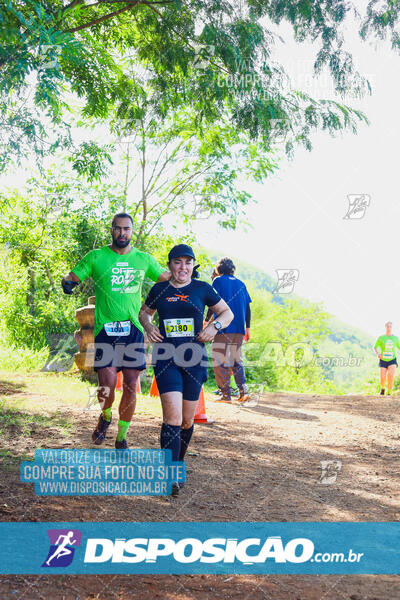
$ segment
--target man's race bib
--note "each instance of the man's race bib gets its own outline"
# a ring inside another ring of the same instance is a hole
[[[122,322],[110,322],[104,324],[104,329],[108,336],[129,336],[131,329],[131,321],[124,321]]]
[[[194,337],[194,318],[185,318],[183,319],[163,319],[166,336],[168,337]]]

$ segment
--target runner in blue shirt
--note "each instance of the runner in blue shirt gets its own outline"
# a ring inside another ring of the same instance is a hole
[[[212,352],[214,371],[217,384],[222,392],[222,397],[216,401],[231,402],[230,376],[232,371],[240,394],[238,402],[247,402],[249,396],[242,356],[242,343],[250,339],[250,326],[251,314],[250,307],[251,299],[244,283],[234,276],[235,266],[231,258],[223,257],[217,264],[215,268],[217,275],[213,280],[213,287],[225,301],[235,316],[228,326],[217,333],[212,345]]]

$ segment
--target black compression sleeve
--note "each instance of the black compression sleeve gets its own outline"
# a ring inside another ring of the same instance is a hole
[[[65,294],[71,295],[74,288],[75,287],[78,285],[78,282],[73,281],[69,280],[62,280],[62,287]]]
[[[206,315],[205,320],[206,321],[208,322],[211,318],[213,314],[213,311],[209,308]]]
[[[250,304],[248,302],[246,309],[246,316],[245,318],[246,328],[250,328],[251,314]]]

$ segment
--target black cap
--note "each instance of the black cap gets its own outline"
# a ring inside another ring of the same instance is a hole
[[[180,244],[175,246],[170,250],[170,251],[168,255],[168,260],[169,260],[183,256],[187,256],[193,258],[194,261],[195,259],[195,255],[192,249],[189,245],[184,244]]]

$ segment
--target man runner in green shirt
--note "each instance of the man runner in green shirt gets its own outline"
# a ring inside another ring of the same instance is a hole
[[[155,282],[165,281],[170,278],[170,273],[162,268],[153,257],[132,247],[133,219],[126,213],[120,213],[114,216],[111,228],[112,244],[89,252],[81,261],[62,281],[64,293],[71,294],[73,288],[89,276],[93,277],[95,288],[95,325],[94,329],[95,343],[94,369],[98,375],[98,398],[102,411],[91,439],[97,446],[103,443],[112,418],[111,414],[117,380],[117,372],[123,370],[123,391],[119,409],[118,435],[114,446],[118,449],[128,449],[126,435],[136,407],[136,384],[140,371],[146,368],[145,362],[143,329],[138,319],[138,314],[141,304],[141,293],[144,276]]]
[[[399,337],[392,335],[392,322],[388,322],[385,324],[386,334],[379,337],[374,347],[375,352],[379,358],[381,395],[385,395],[386,375],[387,377],[388,387],[387,394],[391,395],[393,387],[395,372],[397,366],[396,349],[400,349]]]

